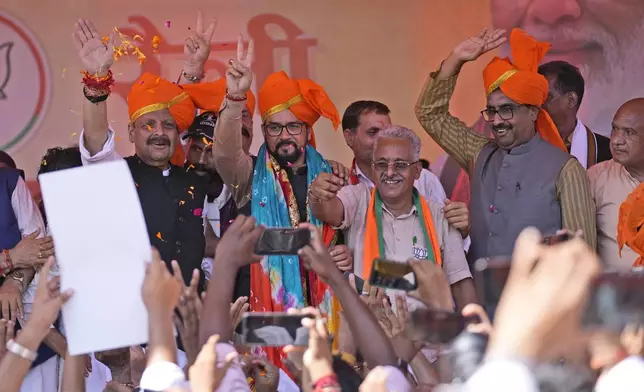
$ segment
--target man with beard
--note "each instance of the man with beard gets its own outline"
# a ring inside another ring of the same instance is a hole
[[[622,205],[627,198],[644,180],[644,97],[627,101],[616,113],[613,120],[610,145],[613,159],[594,166],[588,170],[592,193],[596,206],[596,221],[598,237],[598,252],[604,264],[616,270],[629,271],[640,256],[629,246],[621,248],[620,239],[621,235],[617,229],[618,224],[624,224],[619,218]],[[635,207],[640,211],[639,199]]]
[[[228,93],[219,117],[213,148],[213,153],[217,170],[226,184],[231,186],[233,197],[238,208],[251,204],[251,213],[258,223],[268,227],[297,227],[300,222],[309,222],[321,227],[323,223],[311,216],[307,196],[310,183],[319,173],[333,170],[343,179],[348,179],[348,169],[329,164],[315,149],[312,128],[320,116],[327,117],[337,128],[340,115],[322,87],[310,80],[295,80],[280,72],[269,75],[259,91],[258,104],[262,119],[262,129],[265,143],[260,147],[256,164],[242,149],[241,124],[241,111],[252,82],[252,53],[243,58],[239,55],[244,49],[238,49],[238,60],[232,60],[226,74]],[[331,331],[337,321],[334,316],[331,294],[328,287],[315,274],[304,267],[298,257],[287,255],[267,256],[262,263],[251,265],[250,304],[253,311],[277,312],[308,306],[319,307],[323,313],[329,314]],[[337,234],[329,225],[324,225],[323,230],[327,246],[332,247],[336,244]],[[268,350],[269,358],[279,366],[281,362],[276,351]],[[336,259],[337,265],[342,264]]]
[[[316,217],[344,231],[349,245],[355,252],[356,275],[368,280],[375,258],[404,262],[415,259],[442,265],[450,285],[454,300],[459,310],[467,304],[477,302],[471,274],[463,250],[463,243],[460,233],[450,225],[442,210],[442,205],[424,197],[413,183],[421,176],[422,169],[419,159],[421,144],[420,139],[411,129],[395,126],[389,126],[379,132],[374,141],[372,163],[374,187],[363,182],[341,188],[330,184],[332,174],[321,173],[311,185],[311,199],[312,211]],[[412,311],[420,302],[409,298]]]
[[[549,86],[548,97],[543,107],[551,117],[563,140],[568,152],[576,158],[584,168],[588,169],[597,163],[611,159],[609,138],[592,132],[578,117],[578,112],[583,100],[585,91],[584,80],[578,68],[571,64],[564,61],[554,61],[540,65],[538,72],[548,80]]]
[[[129,115],[128,134],[130,142],[134,143],[135,154],[125,159],[129,167],[138,192],[151,244],[158,250],[170,269],[171,260],[178,260],[186,285],[190,282],[195,270],[199,272],[205,249],[202,213],[208,183],[194,172],[172,164],[170,160],[177,146],[179,132],[190,126],[196,109],[217,110],[209,104],[213,87],[210,83],[179,86],[160,77],[145,73],[133,84],[127,99]],[[106,102],[113,80],[110,68],[113,62],[113,42],[104,43],[92,23],[86,20],[78,20],[74,36],[81,60],[86,70],[84,82],[83,122],[84,128],[80,137],[80,149],[83,165],[118,159],[122,159],[114,149],[115,136],[108,123]],[[192,63],[187,61],[182,74],[187,79],[198,79],[203,76],[203,69],[192,69],[187,66]],[[199,285],[201,291],[204,286],[203,274],[200,274]]]
[[[484,32],[457,45],[450,56],[443,62],[439,71],[431,74],[420,96],[415,109],[416,115],[423,127],[432,138],[469,173],[472,180],[471,202],[470,206],[472,217],[470,260],[486,257],[511,255],[515,240],[525,226],[535,226],[546,235],[553,235],[560,229],[583,230],[586,240],[594,250],[596,246],[596,231],[593,216],[594,207],[585,170],[578,161],[568,154],[557,130],[548,114],[540,108],[548,96],[548,81],[537,73],[538,63],[549,48],[548,44],[538,42],[521,30],[515,28],[509,36],[514,60],[494,58],[484,70],[483,77],[487,95],[487,108],[481,112],[486,120],[492,123],[495,139],[490,139],[475,132],[458,119],[449,114],[449,101],[454,90],[458,74],[464,64],[477,58],[505,42],[505,31]]]

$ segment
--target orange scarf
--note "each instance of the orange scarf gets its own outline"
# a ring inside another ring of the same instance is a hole
[[[644,183],[641,183],[625,200],[620,206],[617,230],[617,240],[619,248],[619,253],[621,257],[621,250],[624,245],[628,245],[631,249],[641,256],[634,262],[633,267],[639,267],[644,266],[644,231],[642,228],[644,225]]]
[[[362,277],[367,280],[370,275],[374,260],[384,256],[385,251],[384,240],[382,230],[382,202],[375,187],[371,193],[371,198],[369,204],[364,237],[363,256],[363,266]],[[426,200],[414,188],[414,203],[423,223],[423,231],[425,239],[425,245],[428,251],[425,259],[433,261],[436,264],[442,266],[440,247],[433,222],[432,215]]]

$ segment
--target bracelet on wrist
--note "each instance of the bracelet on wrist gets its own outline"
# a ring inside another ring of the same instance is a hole
[[[33,362],[37,357],[37,353],[17,343],[11,338],[6,344],[6,350],[19,357],[28,361]]]
[[[313,388],[312,388],[314,392],[331,391],[341,391],[337,376],[333,373],[327,375],[320,378],[313,383]]]
[[[194,83],[203,80],[205,76],[205,73],[203,73],[199,76],[194,75],[190,74],[185,71],[182,71],[182,76],[187,80]]]
[[[226,91],[226,99],[232,101],[237,102],[241,102],[247,100],[247,95],[239,96],[235,96],[231,94],[230,93],[228,89]]]

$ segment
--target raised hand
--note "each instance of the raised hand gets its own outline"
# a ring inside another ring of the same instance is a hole
[[[239,215],[230,226],[222,237],[217,247],[216,257],[222,261],[240,268],[251,263],[261,261],[262,257],[254,253],[254,247],[264,230],[264,226],[256,226],[255,218],[242,215]]]
[[[101,36],[91,21],[84,19],[79,19],[75,25],[75,31],[72,35],[75,44],[79,53],[79,57],[88,73],[101,77],[106,75],[114,60],[114,36],[112,33],[107,43],[103,42]]]
[[[485,53],[486,53],[498,47],[507,41],[507,37],[505,35],[506,31],[502,29],[497,29],[490,32],[485,27],[477,36],[469,38],[458,45],[454,48],[452,54],[458,59],[464,62],[475,60]]]
[[[208,59],[211,49],[211,41],[218,21],[214,17],[209,23],[208,27],[204,29],[202,13],[200,10],[197,17],[197,25],[193,35],[185,39],[184,50],[185,59],[183,71],[191,75],[198,77],[202,76],[204,66]]]
[[[227,371],[237,357],[237,352],[232,352],[227,355],[224,361],[218,360],[216,349],[216,345],[219,340],[219,335],[213,335],[208,340],[201,350],[194,364],[189,369],[189,377],[192,391],[197,392],[208,392],[217,390]]]
[[[244,315],[249,309],[250,305],[248,302],[248,297],[244,296],[237,298],[235,302],[230,304],[231,305],[230,312],[233,330],[235,330],[241,321]]]
[[[152,260],[146,267],[145,277],[142,287],[142,298],[145,305],[149,312],[158,311],[171,314],[179,302],[181,291],[184,285],[183,280],[174,276],[169,272],[158,251],[152,248]]]
[[[188,359],[188,365],[192,365],[196,359],[200,349],[198,338],[199,319],[202,307],[202,303],[197,290],[200,275],[199,270],[194,269],[189,286],[186,286],[183,280],[181,271],[177,261],[173,260],[171,263],[174,277],[181,282],[183,291],[181,294],[178,306],[180,318],[175,312],[173,315],[173,321],[178,331],[185,351]]]
[[[319,202],[327,201],[335,197],[345,183],[343,179],[333,173],[321,172],[311,183],[309,190],[309,195],[311,197]]]
[[[234,96],[242,97],[246,95],[252,84],[253,77],[251,69],[254,53],[254,44],[253,39],[249,41],[248,49],[244,51],[244,44],[243,35],[240,34],[237,45],[237,59],[233,59],[229,60],[229,67],[226,72],[226,78],[228,93]]]
[[[328,282],[330,279],[332,273],[340,273],[326,246],[324,245],[321,234],[317,227],[309,223],[300,223],[299,228],[305,228],[310,230],[312,234],[311,243],[298,251],[298,254],[308,268],[309,267],[320,276],[323,281]]]
[[[9,251],[9,255],[13,263],[16,268],[29,268],[41,266],[49,257],[54,255],[54,246],[52,236],[46,236],[41,238],[37,238],[40,233],[40,229],[37,230],[23,238],[14,248]]]
[[[55,262],[53,257],[50,257],[41,270],[34,301],[31,316],[26,326],[33,325],[41,330],[43,334],[43,338],[48,332],[51,326],[57,318],[62,307],[72,296],[74,290],[68,289],[62,293],[60,290],[60,277],[55,277],[48,281],[49,273]]]

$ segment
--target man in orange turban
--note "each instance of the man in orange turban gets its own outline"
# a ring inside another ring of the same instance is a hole
[[[415,110],[418,120],[429,135],[468,172],[471,180],[471,245],[469,255],[470,261],[485,257],[510,256],[516,239],[523,228],[533,225],[546,235],[554,235],[559,229],[583,230],[585,239],[594,250],[596,243],[596,231],[593,215],[594,207],[585,170],[578,161],[569,155],[550,117],[541,107],[548,96],[548,81],[538,72],[538,64],[550,47],[549,43],[538,42],[522,30],[514,29],[509,36],[512,59],[494,57],[482,72],[487,103],[482,113],[486,121],[492,124],[494,140],[479,134],[449,113],[449,102],[454,90],[458,75],[463,65],[496,48],[506,41],[505,30],[489,32],[485,29],[477,36],[468,39],[456,46],[437,72],[431,74],[418,100]]]
[[[242,151],[239,117],[252,82],[251,62],[253,53],[250,47],[248,57],[231,60],[226,76],[228,91],[215,136],[213,151],[216,166],[225,183],[232,185],[234,201],[239,209],[250,207],[250,212],[257,222],[267,227],[297,227],[300,222],[309,222],[323,228],[327,245],[334,247],[336,238],[335,231],[312,216],[308,204],[308,191],[310,183],[319,173],[333,171],[346,180],[349,176],[348,169],[336,163],[327,162],[315,149],[312,128],[321,116],[330,120],[335,128],[339,125],[339,114],[323,88],[311,80],[293,80],[285,72],[277,72],[268,76],[261,88],[258,97],[258,105],[262,119],[262,129],[265,142],[259,150],[257,160],[253,159]],[[251,311],[285,311],[290,308],[301,308],[307,306],[319,307],[323,313],[331,315],[334,303],[328,287],[313,272],[306,269],[295,255],[270,255],[263,263],[250,265],[249,288]],[[269,356],[277,365],[281,364],[277,352],[269,351]],[[347,258],[351,257],[347,247],[339,247],[338,252],[345,252]],[[236,122],[235,127],[229,127],[223,122]],[[243,53],[243,49],[238,48],[238,53]]]

